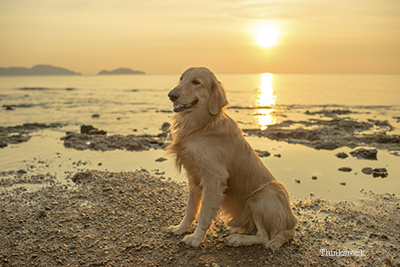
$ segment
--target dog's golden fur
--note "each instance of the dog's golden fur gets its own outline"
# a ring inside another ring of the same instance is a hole
[[[180,225],[168,227],[168,231],[179,235],[186,232],[196,217],[199,207],[201,206],[198,216],[198,226],[193,234],[185,236],[183,241],[187,244],[197,247],[202,242],[211,223],[213,218],[220,212],[229,227],[236,233],[227,238],[229,245],[237,246],[242,245],[262,244],[274,250],[278,248],[294,236],[298,220],[291,209],[289,195],[284,185],[277,180],[266,167],[245,139],[236,122],[225,113],[224,109],[228,103],[224,89],[213,73],[205,68],[190,68],[183,73],[180,83],[169,94],[176,112],[172,129],[173,141],[167,148],[167,152],[175,157],[176,164],[179,169],[183,166],[187,173],[189,189],[188,205],[186,214]]]

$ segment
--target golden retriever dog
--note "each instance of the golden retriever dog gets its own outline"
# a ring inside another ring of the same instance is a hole
[[[167,148],[167,153],[173,155],[178,169],[184,168],[187,174],[189,190],[186,214],[179,225],[170,227],[166,230],[177,235],[182,235],[187,231],[198,214],[197,219],[198,224],[193,234],[187,235],[183,238],[183,242],[197,248],[203,240],[215,217],[220,214],[225,221],[227,226],[232,229],[233,234],[227,238],[228,244],[232,246],[263,244],[267,247],[275,250],[294,237],[298,220],[292,211],[288,192],[284,185],[277,180],[266,167],[244,137],[236,122],[225,113],[224,109],[228,103],[225,90],[212,72],[206,68],[189,68],[181,75],[180,82],[168,95],[169,99],[173,102],[174,116],[174,122],[172,126],[172,133],[173,141]]]

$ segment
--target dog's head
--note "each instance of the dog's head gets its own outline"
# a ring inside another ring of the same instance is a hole
[[[190,68],[183,73],[177,86],[169,92],[168,97],[173,103],[174,112],[182,113],[182,115],[192,113],[208,112],[210,114],[215,115],[219,114],[228,103],[225,91],[220,83],[209,69],[201,67],[196,68]]]

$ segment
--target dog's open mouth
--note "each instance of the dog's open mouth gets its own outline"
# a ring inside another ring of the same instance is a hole
[[[190,103],[185,105],[181,104],[178,104],[174,102],[173,104],[174,112],[181,112],[187,109],[191,108],[197,104],[198,102],[198,100],[194,100],[194,101]]]

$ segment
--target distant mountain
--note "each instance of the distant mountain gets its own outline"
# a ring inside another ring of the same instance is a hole
[[[80,73],[74,72],[60,67],[56,67],[49,65],[37,65],[31,68],[19,67],[1,68],[0,66],[0,76],[8,76],[27,75],[81,75]]]
[[[124,75],[141,74],[145,74],[145,72],[134,70],[132,70],[128,68],[120,68],[111,71],[103,70],[98,73],[98,75]]]

